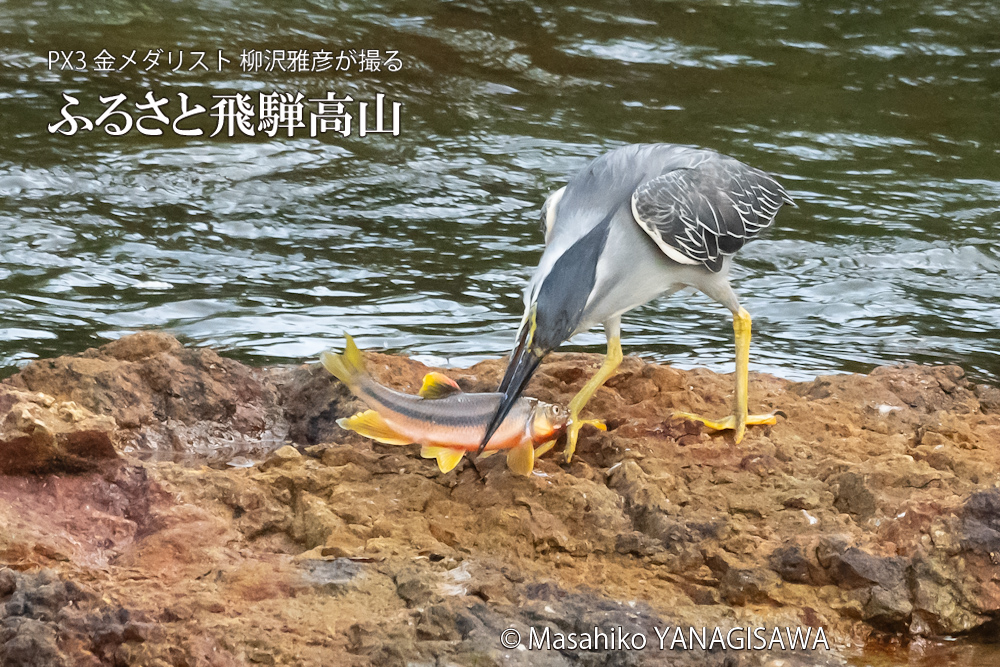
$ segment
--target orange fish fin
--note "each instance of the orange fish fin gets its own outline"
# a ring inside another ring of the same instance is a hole
[[[356,414],[348,418],[337,419],[337,424],[345,429],[350,430],[384,444],[397,445],[407,445],[412,443],[412,439],[398,433],[374,410],[368,410]]]
[[[536,460],[543,455],[549,451],[556,444],[556,439],[552,439],[538,446],[534,451],[534,457]]]
[[[495,454],[500,450],[493,449],[495,450],[486,450],[479,454],[478,458],[482,459],[486,459]]]
[[[507,464],[509,469],[514,473],[527,476],[531,474],[534,464],[534,452],[533,443],[527,439],[517,446],[509,450],[507,456]]]
[[[421,456],[424,458],[436,458],[439,469],[444,473],[449,472],[456,467],[466,452],[464,450],[445,447],[424,445],[421,449]]]
[[[442,398],[461,391],[460,387],[455,381],[441,373],[437,372],[431,372],[424,377],[422,386],[418,393],[422,398],[430,400]]]

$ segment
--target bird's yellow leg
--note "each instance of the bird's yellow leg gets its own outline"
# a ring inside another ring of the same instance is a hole
[[[687,412],[675,412],[672,417],[701,422],[710,429],[715,430],[736,429],[734,439],[737,444],[742,440],[747,425],[776,424],[775,414],[759,415],[748,415],[748,383],[749,349],[751,334],[751,318],[748,312],[741,307],[734,315],[733,323],[736,349],[735,397],[734,414],[719,420],[710,420]]]
[[[579,431],[582,426],[591,424],[605,431],[602,420],[580,420],[579,415],[583,408],[596,392],[614,373],[621,363],[623,357],[619,336],[609,337],[606,358],[598,371],[569,403],[570,413],[565,454],[567,463],[570,462],[575,451]]]

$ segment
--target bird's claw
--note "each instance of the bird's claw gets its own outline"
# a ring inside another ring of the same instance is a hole
[[[741,424],[736,415],[730,415],[719,420],[713,420],[691,413],[676,411],[671,416],[675,419],[683,419],[697,422],[712,430],[737,430],[735,440],[736,444],[742,440],[746,425],[773,425],[777,423],[776,412],[762,415],[747,415]]]
[[[565,455],[566,463],[570,463],[576,447],[579,431],[584,425],[591,425],[601,431],[606,431],[607,427],[603,419],[575,419],[570,422],[567,431],[567,439],[565,451]]]

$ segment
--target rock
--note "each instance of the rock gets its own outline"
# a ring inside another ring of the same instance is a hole
[[[397,588],[397,594],[410,606],[419,606],[425,604],[435,595],[431,581],[426,572],[411,567],[395,575],[395,580]]]
[[[58,637],[54,626],[33,619],[17,618],[4,623],[0,630],[0,664],[21,667],[60,667],[68,664],[65,657],[58,647]]]
[[[891,631],[905,629],[913,611],[913,606],[910,599],[910,592],[905,588],[895,588],[887,589],[880,586],[872,586],[862,608],[862,618],[877,627],[887,629]]]
[[[679,549],[684,543],[700,541],[706,537],[716,537],[724,520],[720,517],[711,519],[705,522],[694,521],[690,524],[678,518],[679,508],[671,501],[669,494],[675,492],[679,483],[675,478],[667,476],[655,477],[648,474],[634,461],[626,460],[612,472],[607,484],[624,498],[626,510],[638,530],[660,543],[666,549]]]
[[[1000,554],[1000,490],[993,488],[972,494],[963,507],[962,541],[963,547],[971,551],[977,551],[993,554]]]
[[[359,563],[355,562],[348,558],[339,557],[332,559],[321,559],[309,560],[300,562],[303,581],[322,590],[333,593],[343,593],[347,587],[355,585],[359,577],[363,576],[363,566]]]
[[[41,392],[63,403],[73,403],[92,413],[113,418],[132,447],[141,450],[227,456],[273,449],[275,440],[282,440],[287,427],[281,418],[274,389],[250,369],[234,361],[221,357],[212,350],[183,348],[174,337],[161,333],[140,332],[75,356],[33,362],[3,383],[26,392]]]
[[[0,385],[9,432],[34,437],[33,419],[71,430],[104,419],[111,459],[77,453],[76,467],[29,467],[35,474],[0,477],[0,663],[189,665],[296,664],[656,665],[665,657],[656,650],[553,648],[505,650],[497,643],[501,632],[514,628],[525,642],[531,628],[562,636],[614,629],[659,644],[653,628],[811,625],[838,639],[829,653],[673,651],[668,659],[679,666],[844,664],[846,644],[987,630],[1000,614],[1000,414],[990,409],[991,391],[970,385],[959,369],[907,366],[794,383],[755,373],[751,380],[752,409],[780,409],[788,416],[769,429],[750,428],[743,443],[670,416],[676,409],[723,415],[730,407],[732,379],[706,370],[680,371],[630,357],[587,407],[587,414],[608,419],[608,433],[584,431],[572,465],[563,465],[558,450],[540,459],[532,477],[511,476],[500,456],[442,475],[417,447],[382,446],[335,425],[363,405],[319,365],[252,370],[207,350],[188,350],[166,335],[144,333],[77,356],[35,362]],[[527,393],[565,405],[602,362],[598,354],[552,354],[542,363]],[[397,390],[415,392],[428,368],[407,358],[372,353],[365,356],[373,376]],[[468,369],[446,369],[466,391],[492,391],[503,371],[502,360],[488,360]],[[222,465],[234,451],[258,466]],[[131,460],[134,449],[155,450],[156,456]]]
[[[773,552],[768,560],[769,567],[783,580],[790,583],[805,584],[820,584],[819,578],[814,574],[817,568],[805,555],[800,547],[796,545],[781,546]]]
[[[296,448],[289,445],[284,445],[271,454],[261,467],[265,470],[286,464],[301,461],[302,455]]]
[[[874,515],[876,508],[875,497],[866,485],[862,476],[852,472],[845,472],[832,480],[838,485],[834,502],[835,507],[842,512],[856,515],[861,518],[866,518]]]
[[[8,568],[0,568],[0,599],[10,596],[16,589],[17,581],[14,572]]]
[[[834,582],[845,588],[856,588],[876,584],[887,589],[905,588],[905,560],[901,558],[882,558],[871,555],[854,546],[841,553],[835,553],[831,555],[828,567]]]
[[[1000,412],[1000,388],[987,385],[981,384],[974,387],[974,392],[979,401],[981,406],[984,411],[994,413]]]
[[[48,667],[62,665],[88,665],[113,664],[118,647],[127,642],[144,642],[156,632],[154,625],[136,620],[126,609],[110,607],[73,582],[62,579],[49,570],[34,574],[12,574],[16,582],[16,591],[0,609],[0,665]],[[0,581],[7,579],[2,573],[11,570],[0,570]]]
[[[730,568],[723,576],[719,584],[719,593],[727,603],[737,606],[773,602],[773,595],[780,582],[773,572],[762,568]]]
[[[71,401],[58,401],[45,394],[23,392],[0,384],[0,474],[40,474],[59,471],[76,472],[95,469],[101,462],[118,457],[114,443],[117,439],[115,419],[107,416],[95,414]]]
[[[856,599],[861,601],[861,618],[885,629],[901,629],[909,619],[912,609],[909,586],[906,576],[909,564],[906,559],[898,557],[878,557],[852,546],[840,553],[831,553],[829,560],[829,574],[834,583],[848,590],[859,590]]]

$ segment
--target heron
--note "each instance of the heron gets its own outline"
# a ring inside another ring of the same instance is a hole
[[[742,441],[747,425],[775,424],[774,414],[752,415],[748,414],[748,376],[751,315],[740,304],[727,276],[735,253],[772,224],[782,204],[796,205],[773,175],[710,149],[663,143],[625,145],[594,159],[563,186],[548,196],[541,210],[546,247],[524,294],[525,310],[498,392],[503,396],[482,441],[485,445],[524,389],[544,356],[573,336],[602,324],[607,340],[607,355],[597,372],[571,400],[565,455],[567,463],[573,458],[581,426],[593,420],[581,420],[581,411],[598,389],[612,376],[623,359],[620,337],[621,315],[655,298],[687,288],[694,288],[732,311],[735,343],[735,386],[733,414],[717,420],[677,411],[672,417],[698,421],[713,430],[734,430],[734,443]]]

